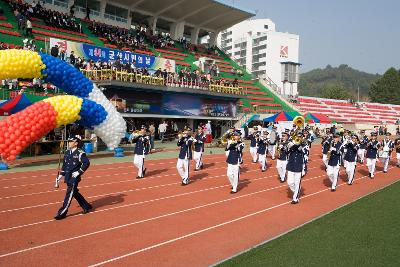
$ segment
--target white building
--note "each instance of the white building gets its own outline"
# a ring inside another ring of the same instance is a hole
[[[281,62],[299,63],[299,35],[279,32],[275,28],[275,24],[269,19],[255,19],[241,22],[221,32],[218,36],[217,42],[220,48],[223,50],[241,66],[245,68],[255,76],[261,78],[271,79],[280,89],[282,94],[289,95],[297,95],[297,83],[287,84],[282,82],[283,78],[283,68]],[[298,77],[297,73],[295,76]]]

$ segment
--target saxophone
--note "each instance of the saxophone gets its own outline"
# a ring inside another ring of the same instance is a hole
[[[276,145],[275,154],[277,159],[278,158],[279,160],[281,153],[281,145],[282,141],[280,140],[279,139]]]

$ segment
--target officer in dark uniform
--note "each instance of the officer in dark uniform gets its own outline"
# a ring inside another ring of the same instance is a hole
[[[84,151],[78,148],[81,140],[77,137],[72,137],[68,139],[68,145],[69,149],[65,152],[63,164],[60,174],[57,178],[59,181],[64,175],[64,181],[67,185],[67,189],[63,205],[59,210],[57,214],[54,218],[57,220],[65,219],[73,197],[74,197],[82,208],[84,214],[88,213],[92,208],[92,207],[84,198],[79,192],[78,185],[81,180],[81,176],[89,167],[90,163]]]
[[[300,194],[301,188],[301,181],[304,164],[305,156],[304,158],[305,153],[303,145],[303,142],[298,143],[294,143],[293,140],[288,144],[288,154],[287,173],[287,182],[291,191],[293,192],[292,202],[290,203],[295,204],[299,203]],[[304,138],[302,132],[298,132],[297,137],[300,139]]]

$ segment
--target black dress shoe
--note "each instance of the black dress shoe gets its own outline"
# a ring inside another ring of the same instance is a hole
[[[136,179],[141,179],[145,177],[137,176]]]
[[[230,193],[230,194],[234,194],[238,192],[237,191],[233,191],[233,189]]]
[[[331,192],[335,192],[337,190],[335,189],[331,189]]]
[[[383,171],[383,173],[387,173],[387,171]]]
[[[291,203],[292,204],[298,204],[299,202],[300,201],[296,201],[292,200]]]
[[[262,170],[260,171],[265,172],[267,170]]]
[[[66,218],[66,214],[62,215],[58,215],[53,218],[56,220],[61,220]]]
[[[286,181],[282,180],[284,181],[280,180],[280,183],[284,183]]]

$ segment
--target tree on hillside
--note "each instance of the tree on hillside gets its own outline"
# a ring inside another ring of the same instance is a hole
[[[375,102],[389,104],[395,104],[400,105],[400,71],[398,71],[394,68],[389,68],[382,77],[372,84],[369,92],[369,96],[371,100],[371,102]]]
[[[327,85],[322,91],[322,96],[323,98],[334,99],[346,100],[351,99],[353,98],[351,93],[342,86],[343,85],[337,84],[329,84],[331,85]]]
[[[341,85],[353,95],[357,96],[358,89],[359,89],[360,99],[365,99],[368,95],[371,84],[381,77],[379,74],[371,74],[356,70],[345,64],[342,64],[337,67],[335,67],[328,65],[323,69],[315,69],[306,73],[302,73],[300,76],[300,81],[298,86],[300,95],[309,96],[321,97],[324,90],[328,85],[337,84]]]

